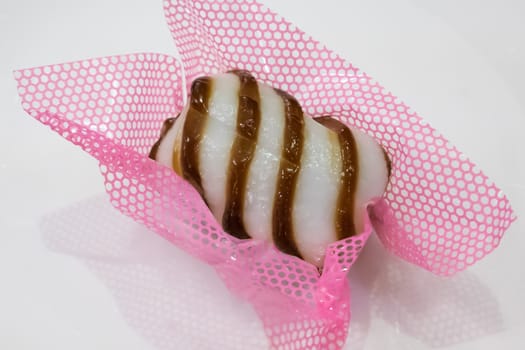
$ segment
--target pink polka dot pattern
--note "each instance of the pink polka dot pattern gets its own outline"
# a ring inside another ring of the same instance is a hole
[[[501,192],[475,165],[409,108],[366,75],[282,18],[254,1],[172,1],[164,1],[166,17],[182,59],[182,66],[172,57],[152,53],[107,57],[24,70],[15,72],[23,107],[31,115],[98,159],[107,191],[114,206],[196,257],[214,266],[229,288],[252,303],[264,324],[266,333],[274,349],[340,349],[345,342],[350,317],[347,273],[356,259],[374,227],[385,247],[405,259],[438,274],[450,275],[467,267],[494,249],[514,218],[508,201]],[[146,158],[148,151],[158,136],[163,120],[182,110],[184,92],[195,77],[233,68],[249,69],[260,79],[295,95],[309,114],[316,115],[330,114],[367,132],[383,144],[392,161],[392,176],[385,197],[370,204],[364,233],[333,244],[328,249],[322,275],[315,267],[296,258],[284,255],[264,242],[238,240],[223,232],[195,190],[171,171]]]
[[[141,153],[147,153],[158,137],[159,121],[180,111],[182,104],[182,89],[180,83],[181,67],[174,58],[158,54],[144,53],[101,58],[30,69],[14,72],[23,108],[36,118],[42,113],[59,116],[69,121],[79,124],[79,128],[88,129],[108,138],[118,140],[121,144]]]
[[[331,115],[372,135],[385,147],[392,161],[392,177],[383,203],[371,209],[375,228],[385,246],[394,253],[437,274],[450,275],[467,267],[494,249],[514,218],[508,201],[497,187],[464,155],[413,111],[364,73],[280,16],[255,1],[172,1],[164,1],[167,21],[182,58],[188,82],[193,80],[196,76],[234,68],[243,68],[251,71],[260,79],[285,90],[297,97],[307,112],[313,115]]]

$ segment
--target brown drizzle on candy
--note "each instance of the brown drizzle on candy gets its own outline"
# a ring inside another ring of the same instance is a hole
[[[229,72],[237,75],[240,81],[236,130],[236,135],[230,151],[230,161],[227,174],[225,208],[222,219],[222,225],[224,230],[229,233],[238,238],[245,239],[250,237],[246,231],[243,219],[243,213],[246,185],[250,165],[255,153],[261,116],[260,105],[260,98],[258,86],[256,79],[247,71],[243,70],[233,70]]]
[[[341,156],[341,162],[342,170],[340,186],[335,215],[335,226],[338,240],[340,240],[356,234],[356,230],[353,217],[354,211],[355,191],[357,187],[357,183],[359,166],[356,142],[350,129],[345,125],[339,121],[329,116],[321,116],[313,119],[316,121],[335,132],[338,136]]]
[[[282,152],[278,175],[276,190],[274,197],[274,203],[272,221],[273,241],[280,250],[288,254],[302,258],[295,241],[292,216],[295,191],[301,164],[301,159],[303,150],[304,136],[304,118],[302,108],[296,99],[288,93],[278,89],[274,89],[280,96],[284,102],[285,121]]]
[[[381,146],[383,154],[387,170],[387,175],[389,180],[391,175],[392,169],[392,163],[390,158],[388,154],[384,148],[382,147]]]
[[[191,87],[190,104],[188,109],[183,127],[180,154],[180,160],[182,171],[182,176],[192,184],[204,198],[204,196],[199,168],[199,162],[200,144],[205,130],[208,117],[208,104],[212,89],[213,81],[211,77],[200,77],[193,82]],[[174,158],[174,169],[176,166]]]
[[[157,140],[151,149],[149,154],[149,158],[156,160],[157,152],[158,154],[158,149],[164,138],[174,124],[176,119],[180,116],[180,112],[177,116],[177,117],[171,118],[166,119],[163,123],[159,139]]]

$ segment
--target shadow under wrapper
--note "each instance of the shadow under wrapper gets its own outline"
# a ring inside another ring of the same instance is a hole
[[[76,257],[84,262],[110,290],[124,318],[132,328],[158,349],[260,349],[268,347],[263,328],[255,312],[249,304],[231,295],[212,267],[198,261],[151,231],[122,214],[112,207],[106,195],[102,195],[81,202],[44,218],[41,224],[44,242],[51,250]]]
[[[349,279],[352,289],[352,315],[349,338],[354,344],[347,349],[362,349],[373,321],[379,319],[394,327],[392,334],[401,333],[418,341],[414,348],[436,348],[450,346],[499,332],[504,330],[504,321],[497,301],[490,291],[475,275],[466,270],[452,277],[441,277],[406,262],[386,251],[375,236],[371,236],[360,257],[350,272]],[[389,348],[396,343],[396,339],[388,339],[386,334],[385,345]]]
[[[261,323],[249,304],[230,294],[212,267],[198,261],[113,208],[104,194],[77,204],[48,216],[40,223],[44,242],[51,250],[81,259],[100,279],[112,293],[126,322],[158,349],[232,349],[267,349],[268,345]],[[452,278],[439,277],[399,259],[386,251],[373,235],[350,273],[352,296],[352,316],[349,336],[345,349],[363,349],[374,320],[380,319],[391,325],[395,330],[417,340],[430,348],[438,348],[471,340],[503,330],[503,321],[497,302],[488,289],[472,273],[464,272]],[[391,339],[385,339],[385,344],[392,344]]]

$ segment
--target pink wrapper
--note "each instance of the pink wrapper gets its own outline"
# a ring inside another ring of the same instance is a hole
[[[254,1],[172,1],[164,1],[167,21],[182,59],[182,65],[173,57],[152,53],[108,57],[17,71],[15,76],[24,109],[31,115],[98,159],[107,191],[115,207],[189,253],[213,266],[232,292],[250,301],[261,318],[272,347],[276,349],[340,349],[345,342],[350,318],[349,289],[346,276],[374,228],[384,246],[391,252],[436,274],[451,275],[466,268],[493,250],[514,218],[509,202],[497,187],[468,159],[414,112],[365,74],[281,17]],[[187,89],[196,76],[229,70],[234,68],[249,69],[258,79],[289,92],[299,100],[306,112],[312,115],[331,115],[372,135],[385,147],[392,161],[392,175],[385,197],[370,204],[364,233],[329,245],[322,274],[312,265],[279,252],[265,242],[250,240],[242,241],[224,233],[196,191],[172,171],[146,158],[149,150],[158,137],[163,120],[176,114],[182,109]]]

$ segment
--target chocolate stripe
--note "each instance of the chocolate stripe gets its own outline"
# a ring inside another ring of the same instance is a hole
[[[209,99],[211,94],[213,81],[208,77],[200,77],[193,82],[191,87],[190,102],[183,127],[182,136],[181,152],[180,152],[182,172],[183,177],[191,183],[199,192],[203,197],[203,191],[201,178],[199,170],[199,155],[201,139],[205,130],[207,120]]]
[[[225,208],[222,219],[222,225],[225,231],[236,237],[243,239],[250,237],[246,231],[243,219],[243,213],[246,185],[250,165],[254,156],[261,116],[259,91],[256,79],[247,71],[241,70],[234,70],[229,73],[237,74],[240,80],[238,108],[236,127],[236,135],[230,153],[230,161],[228,171],[228,177],[226,185],[226,195]]]
[[[276,89],[275,90],[282,98],[284,104],[285,120],[283,135],[283,145],[274,200],[273,214],[272,218],[273,240],[275,245],[282,251],[291,255],[302,257],[296,245],[293,225],[292,212],[297,181],[299,173],[304,139],[304,121],[303,112],[300,105],[294,97],[283,91]]]
[[[388,178],[389,179],[391,175],[392,169],[392,164],[388,154],[384,148],[382,147],[381,146],[383,154],[387,170]]]
[[[340,147],[342,171],[340,186],[335,216],[335,225],[338,240],[357,234],[353,219],[355,194],[357,184],[359,166],[358,161],[357,147],[356,142],[350,129],[345,125],[339,121],[328,116],[313,118],[321,124],[337,133]]]
[[[176,119],[180,114],[177,117],[173,118],[169,118],[164,121],[162,127],[159,139],[157,140],[151,149],[149,154],[149,158],[156,160],[157,153],[161,143],[166,135],[173,126],[175,122]]]

